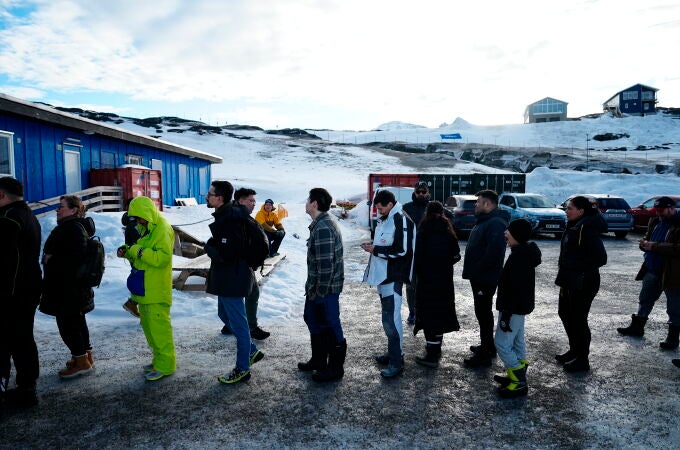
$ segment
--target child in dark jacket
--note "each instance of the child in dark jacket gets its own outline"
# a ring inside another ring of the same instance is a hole
[[[529,364],[526,358],[526,349],[524,333],[525,316],[533,311],[535,303],[535,269],[541,262],[541,251],[534,242],[529,242],[532,232],[531,224],[526,219],[515,219],[508,226],[505,235],[511,253],[504,265],[498,287],[496,306],[499,316],[495,337],[496,351],[506,367],[507,376],[496,375],[493,379],[501,385],[498,391],[502,398],[512,398],[525,395],[529,392],[525,373]]]

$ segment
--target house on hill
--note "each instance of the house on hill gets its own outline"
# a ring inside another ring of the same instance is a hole
[[[162,204],[172,205],[175,198],[195,197],[198,202],[204,203],[211,179],[211,163],[222,163],[222,158],[208,153],[156,139],[55,109],[47,106],[26,101],[0,93],[0,176],[12,176],[24,183],[25,201],[35,202],[90,188],[90,169],[116,169],[124,165],[141,166],[160,171],[161,185],[154,192],[162,188]]]
[[[624,114],[633,115],[655,114],[657,101],[656,96],[658,89],[648,86],[640,84],[636,84],[624,90],[620,91],[603,103],[603,110],[606,112],[611,112],[616,115]]]
[[[549,97],[547,97],[526,106],[524,114],[524,123],[536,123],[547,122],[562,121],[567,119],[567,102],[562,101]]]

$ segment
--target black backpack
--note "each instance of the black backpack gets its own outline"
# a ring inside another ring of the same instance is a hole
[[[261,226],[252,218],[248,218],[245,222],[244,242],[245,246],[243,254],[245,259],[250,267],[254,269],[262,266],[265,260],[269,255],[269,241]]]
[[[78,269],[76,274],[78,283],[84,287],[99,287],[105,270],[105,249],[98,236],[92,236],[87,239],[85,257]],[[81,224],[86,236],[88,235],[85,227]]]

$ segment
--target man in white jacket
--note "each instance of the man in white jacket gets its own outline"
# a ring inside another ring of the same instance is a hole
[[[378,363],[388,365],[379,372],[385,379],[399,375],[403,370],[403,332],[401,316],[402,290],[404,283],[411,283],[415,242],[414,223],[402,210],[402,205],[397,202],[392,192],[383,189],[375,195],[374,203],[379,215],[373,241],[360,244],[363,249],[371,254],[364,278],[369,285],[377,287],[381,302],[383,327],[388,339],[388,353],[375,357]]]

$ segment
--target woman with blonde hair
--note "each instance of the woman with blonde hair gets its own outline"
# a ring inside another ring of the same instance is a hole
[[[55,316],[60,335],[71,353],[71,357],[66,363],[66,368],[59,371],[59,377],[66,379],[90,373],[94,365],[87,323],[84,315],[94,309],[94,294],[91,287],[82,285],[78,281],[78,271],[86,257],[87,241],[95,232],[94,220],[85,216],[85,206],[79,197],[70,195],[60,196],[60,203],[56,210],[57,224],[45,242],[42,260],[44,271],[43,287],[40,311],[46,314]]]

